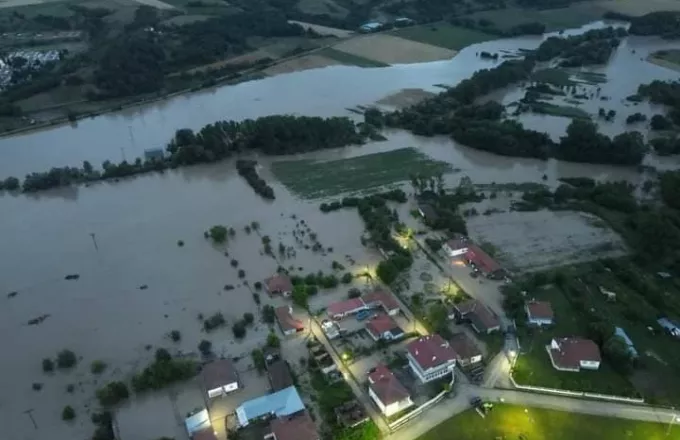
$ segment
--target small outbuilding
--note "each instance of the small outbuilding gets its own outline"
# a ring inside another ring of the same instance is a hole
[[[304,330],[304,324],[299,320],[295,318],[292,314],[292,306],[280,306],[275,309],[275,314],[280,328],[283,334],[287,336],[295,334]]]
[[[541,326],[552,325],[554,322],[554,313],[550,302],[544,301],[530,301],[525,304],[525,311],[527,316],[527,320],[530,325]]]
[[[468,335],[462,332],[453,335],[449,341],[451,348],[455,351],[458,364],[462,367],[466,367],[480,363],[483,359],[483,355],[480,349]]]
[[[367,321],[366,328],[369,334],[375,341],[382,340],[394,340],[404,337],[404,332],[398,325],[389,315],[384,314],[380,314]]]

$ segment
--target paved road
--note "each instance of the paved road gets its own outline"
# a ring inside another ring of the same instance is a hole
[[[311,318],[311,330],[314,335],[325,347],[350,387],[359,401],[366,409],[369,415],[383,433],[388,433],[389,429],[385,421],[382,417],[376,410],[374,405],[367,394],[356,381],[349,369],[344,367],[344,365],[333,348],[317,321]]]
[[[469,402],[471,397],[478,396],[488,401],[497,402],[502,401],[513,404],[526,406],[529,412],[535,407],[572,412],[637,420],[664,423],[668,423],[680,414],[669,410],[655,408],[643,405],[633,405],[603,401],[581,399],[511,390],[490,389],[459,383],[455,387],[456,396],[443,401],[403,428],[387,436],[385,440],[414,440],[439,424],[451,417],[470,408]]]

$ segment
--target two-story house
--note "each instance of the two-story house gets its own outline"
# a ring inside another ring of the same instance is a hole
[[[411,370],[423,384],[453,373],[455,368],[457,355],[449,343],[437,334],[422,337],[409,343],[407,347],[407,357]]]
[[[368,385],[369,395],[375,402],[385,416],[389,417],[402,411],[414,405],[414,403],[411,399],[409,391],[402,385],[394,374],[383,364],[379,364],[368,376]]]

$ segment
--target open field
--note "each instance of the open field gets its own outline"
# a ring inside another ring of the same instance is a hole
[[[673,70],[680,71],[680,50],[673,50],[665,50],[656,52],[648,57],[647,60],[652,63],[668,68]]]
[[[457,52],[452,50],[412,39],[408,39],[393,35],[387,34],[372,34],[370,35],[354,38],[334,46],[334,49],[387,64],[400,64],[426,62],[453,58]]]
[[[457,27],[444,23],[437,23],[433,24],[410,27],[399,29],[391,32],[392,35],[417,42],[457,51],[463,48],[476,43],[497,39],[498,37],[475,30]]]
[[[491,440],[495,439],[514,440],[564,440],[587,439],[614,440],[660,440],[664,439],[675,440],[680,439],[680,429],[675,428],[670,431],[670,436],[667,436],[668,426],[664,423],[656,423],[633,421],[543,409],[503,404],[496,404],[491,412],[484,419],[471,409],[449,419],[416,440],[435,440],[453,438],[450,434],[455,432],[455,440]]]
[[[297,24],[301,26],[306,29],[310,29],[316,32],[321,35],[335,36],[336,37],[343,38],[351,36],[354,32],[348,30],[319,25],[311,23],[289,20],[289,23]]]
[[[283,62],[267,68],[262,72],[267,75],[275,75],[325,67],[342,64],[340,62],[320,55],[313,54],[311,55],[307,55],[289,60]]]
[[[634,0],[605,0],[598,3],[604,9],[633,16],[639,16],[658,11],[676,11],[680,10],[680,2],[676,0],[648,0],[644,1]]]
[[[396,150],[343,159],[321,162],[306,160],[276,161],[272,165],[272,172],[281,182],[293,192],[304,198],[310,199],[333,196],[345,193],[372,189],[406,180],[410,173],[421,173],[425,175],[448,172],[451,168],[449,164],[433,160],[414,148],[403,148]]]
[[[625,248],[622,239],[594,216],[588,214],[570,211],[550,211],[545,210],[533,212],[508,212],[471,217],[466,221],[472,238],[482,242],[489,242],[502,251],[500,258],[511,269],[523,271],[537,270],[594,259],[625,255]]]
[[[378,104],[398,108],[409,107],[435,95],[434,93],[426,91],[422,89],[403,89],[398,92],[385,97],[375,102]]]
[[[554,31],[569,28],[578,27],[590,22],[602,19],[605,8],[598,4],[593,2],[585,2],[581,3],[575,3],[566,8],[538,10],[539,9],[528,9],[513,7],[495,10],[478,12],[464,17],[478,20],[483,18],[492,22],[497,29],[507,30],[517,25],[529,22],[539,22],[545,24],[547,31]],[[619,2],[617,1],[607,1],[612,4]]]
[[[385,63],[377,61],[358,55],[346,52],[331,47],[327,48],[321,49],[317,54],[334,60],[342,64],[359,66],[368,68],[373,67],[385,67],[389,65]]]

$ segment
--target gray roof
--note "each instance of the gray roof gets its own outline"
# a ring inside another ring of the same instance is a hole
[[[224,386],[238,381],[238,374],[233,363],[230,359],[221,359],[209,363],[204,366],[201,374],[204,386],[206,390],[210,390]]]
[[[661,326],[667,329],[672,330],[680,330],[680,326],[673,321],[667,318],[661,318],[656,321],[661,325]]]
[[[638,353],[634,346],[633,342],[632,341],[621,327],[616,327],[615,330],[615,335],[623,339],[627,345],[629,353],[634,357],[638,357]]]

